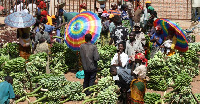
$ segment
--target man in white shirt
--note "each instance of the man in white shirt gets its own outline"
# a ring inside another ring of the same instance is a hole
[[[28,8],[29,12],[32,16],[36,16],[35,15],[37,9],[37,6],[34,1],[33,3],[31,2],[29,3],[27,8]]]
[[[135,35],[135,32],[131,32],[129,35],[129,40],[126,41],[126,47],[125,52],[128,56],[130,59],[128,66],[128,68],[134,70],[133,63],[135,61],[135,57],[134,59],[136,52],[144,52],[144,48],[143,48],[140,40],[136,40],[135,37],[136,33]]]
[[[128,61],[128,56],[125,52],[124,54],[124,48],[125,46],[123,42],[120,42],[118,45],[118,52],[116,53],[111,61],[111,65],[116,66],[117,69],[125,69],[126,66]],[[119,80],[119,77],[117,76],[113,76],[113,80]]]
[[[144,33],[140,31],[140,23],[135,23],[134,28],[135,26],[135,32],[136,34],[135,39],[141,42],[143,46],[146,44],[145,34]]]
[[[17,4],[17,9],[16,6],[14,8],[15,12],[18,12],[23,10],[23,3],[20,1],[18,1]]]

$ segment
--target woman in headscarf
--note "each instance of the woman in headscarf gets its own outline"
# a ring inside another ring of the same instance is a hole
[[[30,33],[29,35],[30,31],[30,27],[26,28],[18,28],[17,31],[17,36],[19,39],[19,44],[20,42],[19,46],[20,56],[24,58],[24,59],[28,59],[31,53],[31,44]]]
[[[82,3],[80,6],[80,13],[84,11],[86,11],[87,8],[86,3]]]
[[[146,81],[145,79],[147,71],[147,60],[145,58],[144,54],[140,53],[139,53],[135,55],[135,62],[137,67],[136,68],[133,72],[132,75],[135,75],[136,78],[133,80],[132,81],[130,85],[131,93],[131,104],[144,104],[144,99],[146,88]]]
[[[150,40],[152,42],[152,46],[151,53],[150,57],[153,58],[156,52],[158,52],[160,50],[160,46],[161,46],[164,40],[164,35],[163,34],[162,27],[159,25],[155,27],[156,31],[151,37]]]

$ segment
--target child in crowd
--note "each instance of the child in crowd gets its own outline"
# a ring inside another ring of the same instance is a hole
[[[174,30],[171,26],[168,30],[168,37],[167,38],[162,45],[162,46],[159,47],[163,48],[164,53],[168,56],[173,56],[171,55],[175,54],[175,48],[174,50],[177,40],[175,34],[175,28]]]

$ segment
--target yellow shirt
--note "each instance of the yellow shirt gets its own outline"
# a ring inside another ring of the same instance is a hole
[[[52,20],[51,16],[48,16],[47,14],[47,18],[48,22],[47,21],[46,25],[54,25],[52,24]]]
[[[174,50],[177,40],[175,36],[173,36],[172,41],[171,49]]]
[[[81,9],[80,13],[84,12],[85,11],[87,10],[85,9]]]

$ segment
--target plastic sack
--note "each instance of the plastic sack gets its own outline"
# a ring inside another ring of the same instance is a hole
[[[80,71],[79,70],[76,74],[76,78],[80,79],[84,79],[85,73],[84,75],[84,70]]]

